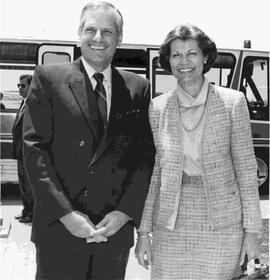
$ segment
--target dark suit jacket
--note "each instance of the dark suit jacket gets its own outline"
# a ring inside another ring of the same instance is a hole
[[[16,159],[22,160],[23,151],[23,118],[25,106],[24,107],[23,100],[16,115],[13,125],[12,129],[13,143],[13,158]]]
[[[148,117],[149,93],[149,84],[147,80],[133,73],[119,70],[112,68],[112,99],[110,116],[108,126],[103,138],[99,141],[97,128],[98,118],[97,106],[92,87],[80,59],[72,63],[43,66],[37,66],[27,100],[24,121],[25,163],[36,201],[32,231],[32,239],[35,243],[42,244],[50,242],[79,251],[88,250],[89,247],[99,249],[105,246],[128,248],[133,246],[133,226],[139,224],[147,193],[154,160],[155,149],[153,143]],[[71,211],[80,208],[78,198],[83,191],[87,196],[87,208],[85,212],[95,224],[99,222],[109,211],[118,210],[124,212],[132,218],[120,231],[110,238],[108,243],[86,245],[85,240],[72,236],[64,227],[58,219]]]

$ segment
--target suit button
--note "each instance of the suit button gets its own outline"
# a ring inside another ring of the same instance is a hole
[[[83,193],[84,196],[87,196],[88,193],[86,189]]]
[[[79,146],[82,147],[85,145],[85,140],[84,142],[83,140],[79,142]]]
[[[122,114],[120,113],[118,113],[115,115],[116,119],[121,119],[122,118]]]
[[[95,172],[95,170],[91,168],[89,171],[90,171],[90,174],[94,174]]]

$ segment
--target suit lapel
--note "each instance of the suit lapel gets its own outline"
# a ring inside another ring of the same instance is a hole
[[[97,141],[98,137],[98,128],[99,114],[92,86],[87,75],[80,59],[79,59],[74,62],[73,79],[70,81],[69,86],[75,98],[90,129],[93,133]]]
[[[180,148],[182,152],[182,146],[183,144],[181,138],[181,132],[180,127],[181,123],[178,102],[177,96],[173,91],[169,97],[168,96],[165,112],[164,110],[163,116],[161,121],[162,123],[160,126],[162,130],[161,134],[162,136],[161,142],[163,147],[165,151],[165,156],[168,156],[168,159],[173,159],[172,162],[179,162],[179,150]]]
[[[163,159],[160,163],[163,171],[161,175],[162,179],[162,187],[160,190],[160,213],[162,213],[159,218],[166,228],[173,230],[174,228],[179,206],[181,190],[179,187],[181,187],[180,183],[182,179],[183,163],[184,161],[183,146],[180,123],[180,116],[177,96],[175,92],[171,92],[167,98],[168,99],[163,100],[165,104],[161,111],[161,115],[159,119],[158,142],[160,146],[159,150],[162,155]]]
[[[111,108],[107,128],[104,133],[99,145],[98,146],[96,152],[91,161],[90,165],[94,164],[94,163],[101,155],[107,147],[113,138],[113,134],[117,125],[118,121],[123,117],[124,117],[126,112],[132,110],[132,102],[131,98],[130,91],[126,86],[126,82],[120,72],[113,67],[112,68],[112,87]]]
[[[18,123],[19,123],[23,116],[25,107],[25,103],[24,99],[21,103],[16,116],[13,127],[16,127]]]

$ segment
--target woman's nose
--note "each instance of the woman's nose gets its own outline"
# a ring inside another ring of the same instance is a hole
[[[180,61],[182,64],[186,64],[184,63],[188,62],[188,58],[187,55],[183,54],[184,55],[180,56]]]

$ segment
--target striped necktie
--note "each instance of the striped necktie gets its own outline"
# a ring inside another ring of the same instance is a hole
[[[95,73],[93,76],[97,83],[96,87],[95,87],[94,91],[97,101],[98,107],[100,112],[104,127],[105,129],[107,122],[107,105],[106,92],[104,87],[103,82],[104,75],[101,73]]]

